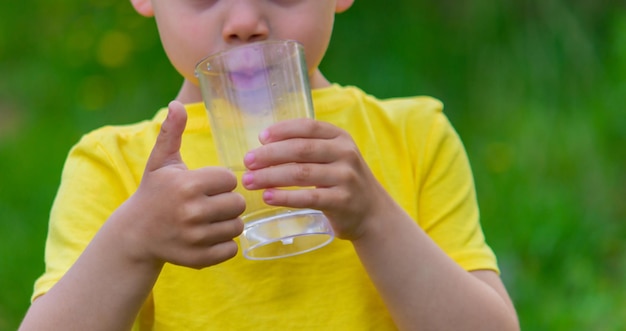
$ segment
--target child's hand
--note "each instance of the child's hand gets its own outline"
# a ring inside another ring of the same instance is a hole
[[[246,189],[266,189],[263,196],[267,204],[303,208],[311,208],[323,211],[329,218],[338,237],[353,240],[359,238],[369,226],[382,216],[386,209],[393,205],[392,200],[375,178],[366,164],[353,140],[347,132],[328,123],[307,119],[297,119],[282,122],[272,125],[260,134],[259,138],[263,146],[249,152],[243,160],[249,170],[241,180]],[[281,190],[276,187],[300,186],[304,188],[296,190]]]
[[[116,213],[122,213],[125,222],[122,235],[136,259],[157,263],[169,262],[174,264],[197,268],[201,268],[222,262],[235,256],[237,252],[237,244],[232,240],[242,232],[244,226],[238,216],[245,210],[245,203],[242,196],[231,191],[236,187],[236,177],[228,169],[217,167],[208,167],[190,171],[183,162],[179,152],[182,134],[186,124],[186,113],[183,105],[173,101],[169,106],[168,116],[163,125],[149,159],[140,185],[137,191]]]

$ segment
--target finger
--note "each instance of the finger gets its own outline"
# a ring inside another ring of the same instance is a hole
[[[180,148],[182,140],[182,135],[186,126],[187,114],[183,105],[177,101],[172,101],[168,106],[168,113],[167,117],[162,124],[160,131],[146,166],[146,171],[153,171],[168,165],[177,164],[183,164],[180,154]]]
[[[246,172],[242,177],[242,185],[247,189],[251,190],[275,187],[305,187],[309,186],[322,187],[328,187],[333,186],[342,181],[348,180],[349,173],[341,170],[341,167],[327,164],[297,163],[282,164],[284,165],[275,166],[253,171]]]
[[[238,251],[238,247],[237,243],[233,240],[229,240],[212,246],[206,250],[205,254],[207,255],[207,262],[208,266],[214,265],[228,260],[236,256]]]
[[[209,246],[218,243],[230,240],[240,235],[243,230],[243,222],[239,217],[238,219],[239,213],[233,217],[228,219],[216,219],[212,216],[208,219],[201,222],[199,221],[187,228],[186,231],[181,232],[181,238],[185,245],[189,247]]]
[[[237,237],[243,232],[244,226],[243,221],[239,218],[234,218],[232,219],[218,222],[210,223],[205,227],[203,232],[204,236],[199,239],[196,243],[196,245],[203,246],[209,246],[213,245],[231,240]]]
[[[290,190],[282,189],[268,189],[263,192],[263,199],[268,205],[281,206],[296,208],[310,208],[320,210],[333,210],[338,208],[347,203],[347,195],[342,195],[340,190],[337,190],[329,188],[311,188],[309,189]]]
[[[208,247],[204,246],[199,246],[192,249],[182,249],[177,251],[165,260],[173,264],[198,269],[200,269],[221,263],[236,256],[238,249],[237,243],[233,240],[229,240],[217,243]]]
[[[259,147],[247,153],[244,158],[244,164],[248,169],[253,170],[276,165],[294,162],[303,163],[329,163],[335,161],[340,153],[337,148],[341,148],[335,140],[305,139],[295,138],[276,142]]]
[[[226,168],[220,167],[204,167],[189,171],[190,178],[187,182],[188,187],[186,191],[191,193],[192,195],[198,192],[200,192],[207,196],[211,196],[232,191],[237,187],[237,178],[234,173]]]
[[[285,121],[281,121],[270,126],[264,130],[259,135],[259,141],[263,144],[267,144],[272,142],[295,138],[306,138],[329,139],[333,139],[342,133],[342,130],[328,123],[306,118],[300,118]]]
[[[244,211],[246,207],[245,200],[241,194],[232,192],[215,195],[203,200],[203,206],[204,210],[203,217],[204,222],[215,223],[239,217]]]

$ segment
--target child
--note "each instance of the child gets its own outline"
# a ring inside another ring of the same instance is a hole
[[[184,80],[176,100],[150,120],[129,126],[105,127],[86,135],[70,152],[52,211],[46,251],[46,272],[36,283],[33,301],[20,330],[500,330],[518,330],[515,310],[499,277],[495,256],[486,244],[479,223],[472,175],[462,143],[443,114],[440,102],[426,97],[378,100],[353,87],[344,87],[329,83],[318,69],[330,39],[335,14],[347,10],[354,0],[130,0],[138,13],[155,18],[165,51]],[[219,165],[194,72],[195,63],[210,53],[265,39],[294,39],[304,44],[317,120],[290,120],[273,125],[258,135],[263,146],[246,154],[247,173],[241,185],[248,189],[262,189],[268,204],[319,209],[327,215],[339,239],[318,250],[294,257],[269,261],[249,261],[237,254],[237,237],[244,227],[239,217],[246,205],[241,196],[232,191],[237,184],[234,174]],[[302,190],[279,190],[288,186],[310,187]]]

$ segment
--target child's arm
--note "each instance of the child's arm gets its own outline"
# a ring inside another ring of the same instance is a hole
[[[453,261],[413,222],[407,218],[399,208],[391,203],[380,215],[372,215],[377,221],[372,220],[359,238],[353,241],[353,245],[399,327],[404,330],[428,329],[439,330],[518,330],[517,319],[515,310],[499,277],[494,271],[487,270],[468,273]]]
[[[240,195],[232,192],[236,185],[235,176],[224,168],[206,168],[190,171],[181,160],[179,152],[182,133],[186,124],[186,113],[181,103],[172,103],[146,167],[141,184],[135,194],[113,213],[76,262],[64,276],[49,292],[35,300],[23,321],[20,330],[128,330],[152,288],[165,262],[200,268],[219,263],[235,256],[238,247],[232,239],[241,233],[244,224],[238,218],[245,208],[245,203]]]
[[[249,172],[244,178],[244,185],[250,189],[267,189],[263,196],[269,204],[320,209],[328,216],[339,238],[351,240],[362,262],[399,328],[403,330],[518,330],[518,325],[515,311],[497,274],[492,271],[467,272],[446,255],[431,239],[393,200],[375,178],[362,158],[358,149],[348,133],[327,123],[310,120],[296,120],[276,124],[261,134],[260,139],[264,145],[248,154],[245,159]],[[316,187],[315,189],[293,190],[272,189],[284,186]]]

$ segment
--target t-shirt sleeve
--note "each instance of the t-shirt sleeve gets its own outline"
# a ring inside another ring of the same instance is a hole
[[[419,214],[418,219],[419,224],[438,245],[454,260],[466,270],[473,270],[486,269],[499,272],[495,255],[492,250],[487,244],[480,223],[479,214],[474,181],[469,161],[460,137],[454,129],[448,119],[442,112],[438,111],[434,116],[428,132],[423,158],[421,173],[423,173],[418,205]]]
[[[92,134],[83,137],[79,143],[73,147],[69,154],[63,169],[60,185],[50,214],[49,227],[45,250],[45,273],[36,281],[32,300],[45,293],[60,279],[73,264],[83,251],[96,233],[114,210],[128,197],[129,188],[124,183],[133,182],[130,178],[123,179],[119,167],[112,155],[103,148],[98,135]]]

